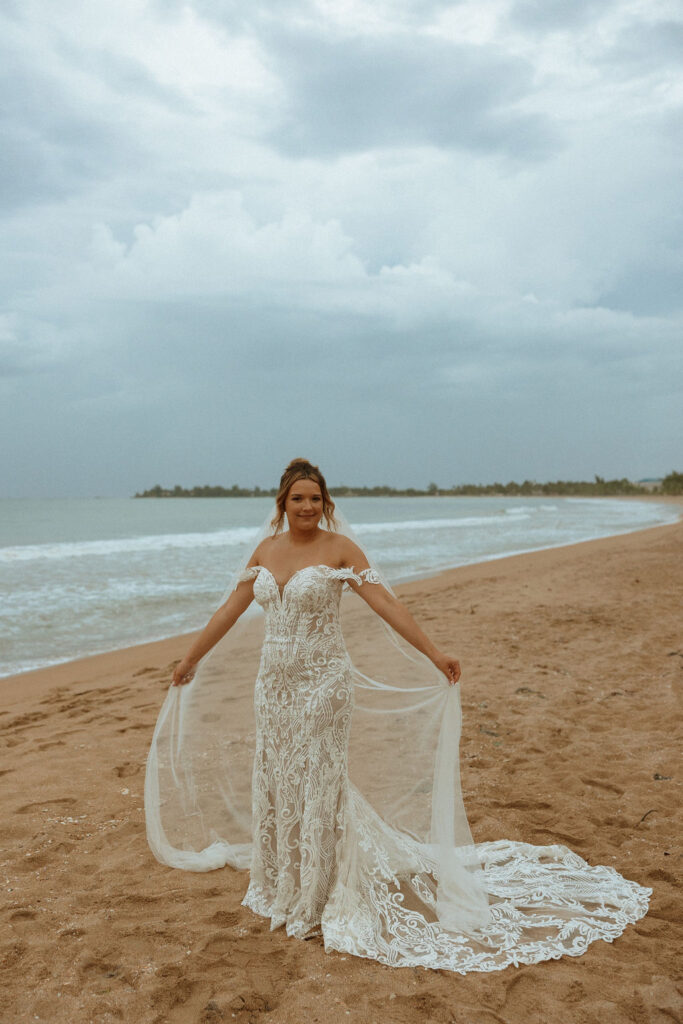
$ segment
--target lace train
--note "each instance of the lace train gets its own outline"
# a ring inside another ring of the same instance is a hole
[[[506,840],[478,844],[473,850],[482,865],[490,912],[488,923],[468,934],[447,930],[437,916],[438,859],[435,849],[388,825],[347,777],[347,753],[354,703],[352,669],[339,626],[339,600],[344,581],[375,582],[371,574],[311,565],[294,574],[281,590],[268,570],[258,566],[245,571],[239,579],[254,579],[254,597],[266,612],[266,631],[254,694],[256,744],[252,780],[253,835],[249,887],[242,903],[299,939],[322,933],[326,947],[396,966],[420,966],[466,973],[580,955],[598,938],[611,942],[647,912],[651,890],[625,879],[609,866],[592,867],[564,845],[538,846]]]

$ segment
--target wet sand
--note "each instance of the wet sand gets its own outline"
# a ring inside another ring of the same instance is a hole
[[[591,864],[610,864],[626,877],[654,889],[648,914],[613,943],[595,942],[583,956],[470,976],[403,968],[324,951],[321,938],[296,941],[240,905],[249,875],[227,868],[201,875],[175,871],[155,862],[146,843],[143,808],[144,765],[156,717],[176,662],[190,644],[188,635],[0,680],[4,700],[0,714],[3,844],[0,950],[0,1020],[5,1024],[39,1020],[58,1024],[196,1024],[303,1024],[437,1022],[460,1024],[670,1023],[682,1018],[683,1000],[677,987],[682,953],[681,851],[681,683],[683,679],[683,522],[636,533],[464,567],[396,588],[400,596],[436,642],[459,656],[463,665],[461,765],[466,805],[475,841],[512,838],[536,844],[565,843]]]

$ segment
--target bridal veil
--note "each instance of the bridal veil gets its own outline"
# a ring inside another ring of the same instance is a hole
[[[353,670],[354,698],[348,749],[348,785],[352,815],[334,895],[323,916],[324,946],[374,958],[391,965],[443,968],[459,972],[498,970],[508,965],[581,955],[595,939],[611,941],[646,913],[651,890],[623,878],[610,866],[592,866],[562,844],[539,846],[503,839],[474,844],[463,803],[459,764],[461,721],[460,684],[452,686],[433,664],[396,634],[357,594],[346,588],[340,599],[341,627]],[[170,687],[158,718],[147,762],[145,800],[148,842],[157,859],[168,866],[191,871],[207,871],[227,866],[248,870],[251,861],[252,825],[251,783],[255,744],[254,687],[259,668],[264,616],[254,601],[241,618],[201,661],[191,683]],[[367,578],[390,588],[380,569],[337,509],[338,528],[362,549],[373,572]],[[271,513],[233,574],[227,598],[257,544],[271,532]]]
[[[348,756],[349,781],[388,829],[386,835],[399,835],[404,852],[415,851],[420,862],[433,865],[432,892],[442,926],[461,932],[471,931],[489,922],[489,901],[463,803],[459,767],[461,716],[459,685],[451,686],[441,672],[386,624],[359,596],[346,587],[341,600],[340,615],[346,646],[353,666],[354,706]],[[145,786],[145,809],[149,844],[156,858],[169,866],[194,871],[206,871],[222,867],[249,868],[251,852],[251,775],[254,747],[253,688],[258,669],[263,631],[263,612],[254,601],[244,615],[201,661],[191,683],[169,688],[157,722],[147,762]],[[371,554],[364,549],[342,513],[335,511],[337,531],[351,538],[364,552],[378,582],[391,589]],[[233,575],[225,600],[258,543],[271,532],[272,510]],[[393,878],[411,869],[409,853],[404,864],[386,865]]]

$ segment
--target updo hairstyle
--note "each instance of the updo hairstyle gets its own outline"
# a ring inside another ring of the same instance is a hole
[[[282,530],[285,519],[285,504],[289,491],[294,483],[302,479],[311,479],[319,485],[322,497],[323,507],[323,516],[329,530],[334,530],[338,527],[334,515],[335,506],[329,494],[325,480],[318,467],[312,464],[307,460],[298,458],[291,461],[285,470],[281,478],[276,499],[277,512],[271,522],[274,536]]]

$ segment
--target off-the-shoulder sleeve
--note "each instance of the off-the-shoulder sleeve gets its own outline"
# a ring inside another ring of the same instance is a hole
[[[378,572],[370,567],[360,571],[358,574],[362,581],[375,584],[381,584],[382,580]]]
[[[259,572],[261,567],[259,566],[252,566],[245,569],[238,574],[235,580],[235,589],[240,582],[247,582],[255,579]]]
[[[328,573],[333,578],[341,581],[345,583],[352,581],[358,583],[362,582],[355,572],[352,567],[348,568],[345,567],[336,569],[329,567]]]
[[[361,586],[364,582],[373,583],[381,583],[382,581],[375,569],[369,568],[356,572],[354,567],[343,568],[332,570],[334,577],[348,583],[352,581]]]

